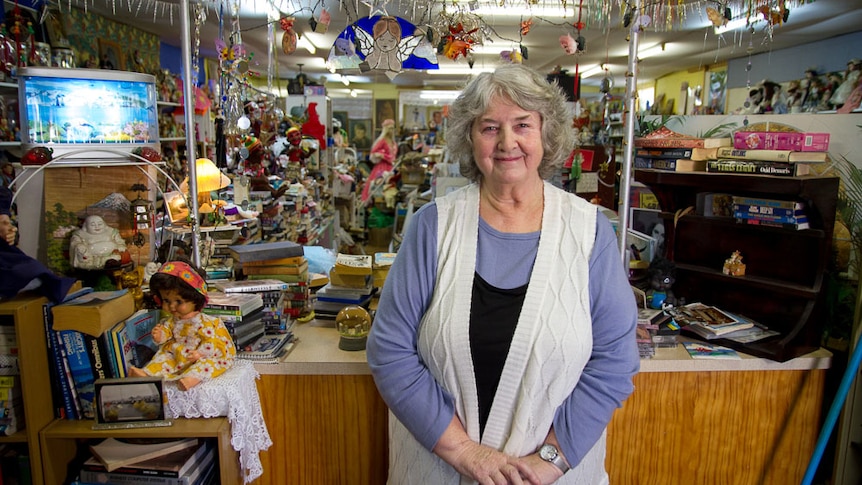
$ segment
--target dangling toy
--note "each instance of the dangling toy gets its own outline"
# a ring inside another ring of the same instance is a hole
[[[284,32],[282,39],[282,49],[285,54],[289,55],[293,53],[297,48],[298,37],[296,33],[293,29],[295,18],[291,17],[288,17],[280,19],[280,25]]]
[[[306,159],[310,157],[316,150],[313,148],[307,149],[301,146],[302,135],[298,127],[292,127],[287,130],[286,135],[289,145],[286,149],[286,154],[290,162],[297,162],[304,165]]]
[[[567,55],[574,55],[577,51],[577,44],[574,38],[569,34],[561,35],[559,38],[560,45]]]

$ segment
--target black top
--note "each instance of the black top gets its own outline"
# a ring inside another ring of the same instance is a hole
[[[480,424],[480,436],[485,426],[517,324],[525,297],[528,285],[510,289],[501,289],[490,285],[475,272],[473,284],[469,334],[471,351],[477,387]]]

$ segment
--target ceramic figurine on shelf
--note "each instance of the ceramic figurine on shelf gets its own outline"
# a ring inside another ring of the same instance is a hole
[[[742,256],[739,250],[733,252],[731,256],[724,262],[722,273],[726,275],[737,276],[744,276],[746,265],[742,261]]]
[[[648,305],[652,308],[657,309],[661,309],[674,306],[682,303],[679,302],[671,289],[676,279],[676,269],[675,264],[671,261],[657,256],[650,264],[648,270],[648,274],[650,289],[646,292]]]
[[[231,336],[220,317],[201,313],[208,300],[206,285],[203,274],[186,261],[175,260],[164,263],[149,281],[150,290],[166,317],[152,329],[153,340],[159,345],[159,349],[150,361],[143,368],[131,367],[128,375],[136,377],[161,376],[170,381],[176,381],[180,390],[189,390],[206,380],[214,378],[226,372],[236,361],[236,349]]]
[[[103,218],[97,215],[90,215],[85,220],[83,226],[72,234],[70,244],[70,255],[72,266],[79,269],[92,270],[99,270],[110,264],[120,265],[128,254],[126,244],[118,230],[107,225]]]

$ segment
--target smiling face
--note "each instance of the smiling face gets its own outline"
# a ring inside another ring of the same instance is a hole
[[[541,133],[542,121],[539,112],[525,110],[505,98],[494,98],[489,104],[489,108],[472,123],[471,134],[474,160],[479,170],[488,181],[507,184],[521,182],[532,179],[540,179],[538,169],[544,153]]]

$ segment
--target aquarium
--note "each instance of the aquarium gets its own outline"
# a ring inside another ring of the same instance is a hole
[[[55,144],[77,146],[107,145],[111,147],[158,143],[158,112],[156,104],[155,79],[153,75],[121,71],[93,69],[71,69],[36,67],[20,69],[18,74],[21,123],[21,141],[25,145]]]

